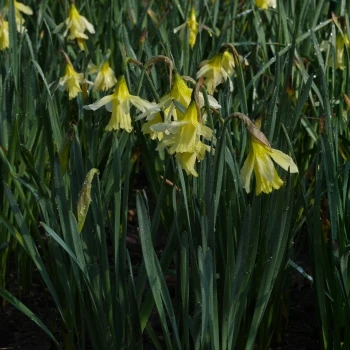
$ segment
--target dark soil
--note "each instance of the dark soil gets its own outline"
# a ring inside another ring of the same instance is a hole
[[[285,333],[284,340],[285,345],[280,349],[291,350],[316,350],[321,349],[319,334],[319,330],[317,326],[317,318],[316,309],[313,302],[314,298],[314,293],[310,287],[297,288],[297,287],[291,291],[291,301],[289,318],[288,327]]]
[[[283,345],[273,347],[272,349],[298,350],[309,349],[317,350],[321,348],[319,341],[319,330],[317,326],[317,318],[316,309],[314,304],[313,291],[308,284],[295,283],[295,276],[293,276],[294,283],[291,293],[289,318],[288,325],[283,338]],[[0,308],[0,350],[10,349],[37,350],[54,349],[49,337],[33,322],[14,307],[11,305],[7,304]],[[45,290],[43,292],[42,286],[37,284],[32,286],[30,294],[21,298],[21,301],[30,309],[46,324],[54,324],[57,313],[53,306],[47,303]],[[18,286],[13,275],[8,288],[18,297]]]
[[[51,339],[36,324],[16,308],[10,304],[5,304],[4,306],[0,305],[0,350],[11,349],[17,349],[30,350],[32,349],[43,350],[51,348]],[[32,284],[30,294],[22,297],[21,302],[37,315],[45,324],[52,324],[53,320],[52,317],[57,315],[57,311],[52,307],[48,306],[46,293],[42,290],[42,285]],[[19,290],[14,275],[10,275],[10,279],[8,289],[19,299]]]
[[[297,271],[291,271],[291,291],[287,326],[282,339],[282,344],[277,344],[271,347],[271,350],[311,350],[321,349],[320,342],[320,332],[318,328],[314,292],[311,285]],[[56,349],[49,337],[32,321],[10,304],[1,305],[0,297],[0,350],[10,349],[37,350]],[[29,295],[21,295],[16,276],[13,270],[9,277],[7,289],[18,298],[46,325],[51,329],[60,324],[60,317],[52,302],[48,301],[48,293],[43,289],[38,272],[33,273],[33,282]],[[127,246],[132,260],[135,265],[139,265],[142,260],[142,253],[137,229],[135,209],[129,209]],[[161,328],[158,317],[155,313],[151,318],[154,330],[161,332]],[[302,254],[302,261],[297,262],[307,270],[309,265],[306,254]],[[170,290],[174,290],[176,281],[170,277],[166,279]],[[159,236],[156,245],[156,250],[160,250],[164,243]],[[148,339],[144,340],[144,349],[150,349]],[[56,327],[56,338],[61,341],[60,332]],[[132,202],[131,207],[135,207]]]

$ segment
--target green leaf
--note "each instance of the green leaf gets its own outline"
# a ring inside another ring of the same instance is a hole
[[[9,292],[1,286],[0,287],[0,296],[2,297],[14,306],[21,312],[29,318],[41,328],[50,338],[54,343],[58,349],[61,349],[61,346],[51,332],[39,318],[29,309],[20,301]]]

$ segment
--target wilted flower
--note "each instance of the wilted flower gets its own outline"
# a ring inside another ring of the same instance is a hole
[[[272,160],[273,160],[288,172],[288,168],[291,173],[297,173],[298,169],[292,158],[280,151],[272,148],[267,144],[260,140],[251,133],[249,144],[250,147],[248,156],[241,170],[241,178],[245,189],[249,194],[250,190],[250,181],[253,170],[256,178],[256,195],[258,195],[262,192],[268,194],[274,189],[279,189],[284,183],[278,175]]]
[[[344,57],[344,51],[345,45],[348,47],[350,47],[350,43],[349,39],[345,33],[343,37],[340,33],[336,37],[336,49],[335,47],[336,53],[336,68],[339,69],[344,70],[345,66]]]
[[[96,91],[105,91],[109,89],[114,86],[117,82],[117,80],[115,77],[114,71],[110,68],[108,61],[106,61],[103,65],[98,73],[94,82],[94,87],[92,88]]]
[[[213,94],[215,90],[218,85],[224,82],[232,76],[234,71],[235,64],[233,55],[229,51],[225,51],[219,53],[212,58],[208,60],[202,61],[200,64],[200,69],[197,73],[197,79],[201,78],[205,78],[205,84],[207,88],[209,94]],[[231,92],[233,88],[231,80],[230,79]]]
[[[276,0],[256,0],[256,6],[259,8],[263,8],[261,9],[267,10],[269,6],[270,7],[275,8],[277,7]]]
[[[81,50],[85,50],[85,41],[89,38],[84,32],[86,30],[92,34],[96,33],[95,32],[94,27],[85,17],[80,15],[77,9],[74,4],[71,4],[68,13],[68,17],[65,21],[66,29],[63,36],[66,36],[69,30],[68,40],[72,40],[77,39],[78,44]]]
[[[58,86],[61,91],[67,90],[69,94],[69,99],[72,99],[76,97],[78,93],[82,91],[80,85],[85,81],[83,73],[77,73],[74,69],[73,65],[69,62],[66,63],[65,76],[61,77],[59,82],[59,86]]]
[[[159,107],[155,104],[145,100],[137,96],[131,95],[127,86],[126,81],[124,76],[120,76],[116,86],[112,95],[106,96],[94,103],[83,108],[95,111],[104,105],[109,112],[113,112],[111,118],[105,129],[107,131],[122,129],[124,129],[128,132],[132,131],[131,119],[130,114],[131,104],[143,112],[153,114],[159,111]]]
[[[99,170],[95,168],[93,168],[87,174],[85,179],[81,190],[79,193],[78,201],[77,206],[77,217],[78,231],[81,232],[88,212],[91,201],[92,201],[91,196],[91,186],[94,176],[99,174]]]
[[[8,26],[8,22],[3,19],[1,15],[0,16],[0,50],[3,50],[9,47],[9,35]]]
[[[344,53],[345,47],[346,45],[349,49],[350,47],[350,41],[346,33],[342,34],[338,33],[336,36],[335,45],[335,61],[332,60],[333,56],[331,55],[329,60],[328,61],[328,67],[332,67],[334,62],[335,68],[338,69],[344,70],[345,66]],[[322,41],[320,47],[320,51],[329,50],[330,46],[333,41],[330,39],[331,40]]]
[[[189,43],[192,48],[195,45],[196,37],[198,33],[198,23],[196,19],[196,12],[194,7],[192,7],[190,13],[190,15],[187,21],[181,25],[174,29],[174,33],[176,33],[180,30],[182,30],[182,36],[186,25],[188,26],[189,34]]]

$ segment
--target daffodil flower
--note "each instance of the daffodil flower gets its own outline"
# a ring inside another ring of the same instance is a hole
[[[131,105],[133,105],[142,112],[147,112],[151,114],[155,114],[159,111],[159,107],[155,104],[145,100],[137,96],[131,95],[130,93],[124,76],[120,76],[115,87],[113,94],[106,96],[94,103],[83,107],[86,109],[95,111],[103,106],[110,112],[112,112],[111,118],[105,129],[107,131],[122,129],[124,129],[128,132],[132,131],[131,119],[130,114]]]
[[[196,156],[196,152],[187,152],[185,153],[177,153],[175,157],[176,159],[179,163],[181,167],[185,171],[187,175],[191,175],[198,178],[198,174],[196,170],[195,171],[195,166],[197,158]]]
[[[197,73],[197,79],[201,78],[205,78],[205,84],[207,88],[209,94],[213,94],[217,86],[222,83],[229,79],[230,83],[230,88],[232,92],[233,86],[230,77],[233,75],[235,64],[233,55],[229,51],[225,51],[219,53],[212,58],[204,61],[200,63],[200,69]]]
[[[173,132],[165,136],[157,148],[157,150],[163,150],[164,148],[168,148],[168,152],[172,154],[176,153],[176,158],[183,170],[185,170],[188,175],[199,176],[194,167],[197,160],[204,160],[205,152],[210,150],[210,146],[205,144],[201,141],[201,137],[210,141],[213,137],[213,131],[198,120],[196,101],[191,101],[181,121],[174,121],[170,123],[171,128],[168,129]]]
[[[162,140],[164,136],[170,133],[169,129],[173,127],[172,121],[177,120],[182,120],[184,114],[175,107],[177,106],[173,103],[173,99],[177,101],[185,108],[189,106],[191,99],[192,89],[188,87],[184,79],[177,73],[173,77],[173,83],[171,91],[162,98],[158,106],[162,109],[165,118],[164,122],[160,114],[160,113],[153,115],[148,115],[147,119],[147,123],[144,124],[142,130],[146,134],[150,134],[151,138],[154,139]],[[212,108],[219,109],[222,107],[212,95],[208,95],[209,104]],[[199,93],[199,99],[200,107],[204,107],[204,98],[202,93]],[[136,118],[139,119],[144,118],[144,113]]]
[[[191,153],[199,151],[199,147],[201,146],[200,136],[203,136],[205,139],[210,140],[212,139],[213,133],[211,129],[198,121],[197,111],[197,107],[195,101],[191,101],[191,102],[181,120],[182,121],[174,121],[170,123],[171,129],[170,127],[171,132],[168,136],[167,134],[157,148],[159,150],[163,149],[167,147],[170,154],[187,152]]]
[[[336,36],[335,45],[335,68],[337,69],[344,70],[345,66],[344,53],[345,47],[346,45],[349,49],[350,47],[350,41],[346,33],[342,34],[338,33]],[[321,51],[328,50],[332,42],[332,40],[328,40],[326,41],[322,41],[320,48]],[[333,59],[332,61],[333,56],[330,56],[330,58],[328,61],[328,67],[332,68],[333,64]]]
[[[60,78],[58,88],[62,91],[67,90],[69,94],[69,99],[72,99],[76,97],[78,93],[82,91],[80,85],[85,81],[83,73],[77,73],[71,63],[67,63],[66,65],[65,74],[64,76]]]
[[[92,34],[96,33],[94,27],[84,16],[81,16],[74,4],[71,4],[68,11],[68,17],[65,21],[66,27],[65,33],[64,31],[63,36],[66,36],[69,30],[68,40],[72,40],[77,39],[78,44],[81,50],[86,50],[85,40],[89,38],[84,32],[86,30]]]
[[[268,7],[276,8],[277,7],[276,0],[256,0],[256,2],[255,2],[257,7],[266,10],[268,9]]]
[[[249,151],[248,156],[241,170],[241,177],[243,185],[248,194],[250,191],[250,181],[253,170],[254,171],[256,182],[256,196],[263,192],[267,194],[272,192],[273,189],[279,189],[283,184],[283,182],[277,173],[273,161],[280,165],[283,169],[292,173],[297,173],[298,169],[292,158],[280,151],[272,148],[251,135],[249,143]]]
[[[153,129],[153,125],[158,125],[163,123],[163,121],[162,117],[160,113],[156,113],[152,118],[142,125],[142,129],[141,130],[144,135],[145,135],[149,134],[151,139],[154,140],[158,139],[160,141],[162,140],[165,134],[163,128],[159,131]]]
[[[27,6],[22,3],[15,0],[14,1],[15,17],[17,29],[18,32],[22,33],[26,32],[26,29],[24,25],[25,21],[21,14],[22,13],[26,14],[27,15],[32,15],[33,13],[32,9],[28,6]],[[9,7],[9,0],[8,0],[6,5],[5,7],[5,11],[8,11]]]
[[[9,37],[8,22],[3,19],[1,15],[0,16],[0,50],[4,50],[9,47]]]
[[[14,4],[15,10],[16,10],[23,13],[27,15],[32,15],[33,13],[32,9],[28,6],[27,6],[22,3],[15,0],[14,0]],[[9,7],[9,0],[7,2],[7,7]]]
[[[204,159],[205,153],[205,152],[210,151],[210,146],[205,144],[201,142],[197,142],[196,147],[196,151],[194,152],[190,152],[176,153],[175,157],[176,159],[179,163],[181,167],[185,171],[187,175],[193,175],[194,177],[198,177],[198,173],[195,169],[195,165],[197,160],[199,161]]]
[[[96,91],[105,91],[109,89],[114,86],[117,82],[114,72],[110,67],[108,61],[106,61],[101,68],[96,77],[93,88]]]
[[[189,43],[192,48],[195,45],[196,39],[198,32],[198,23],[196,19],[196,12],[194,7],[192,7],[191,10],[190,15],[187,21],[173,30],[174,34],[181,30],[182,32],[181,36],[182,35],[184,35],[184,29],[187,25],[188,26],[189,34]]]
[[[340,33],[336,37],[336,62],[335,60],[336,65],[335,65],[337,70],[338,69],[344,70],[345,66],[344,57],[344,53],[345,45],[348,47],[350,47],[350,43],[349,39],[345,33],[343,37]]]

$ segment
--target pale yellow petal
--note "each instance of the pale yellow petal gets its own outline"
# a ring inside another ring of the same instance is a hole
[[[28,15],[32,15],[33,13],[32,9],[30,7],[23,4],[19,2],[15,1],[14,4],[15,4],[15,8],[21,12]]]
[[[271,149],[270,154],[271,158],[279,165],[285,170],[288,171],[288,169],[290,169],[290,173],[297,173],[298,171],[298,169],[292,158],[284,153],[276,149]]]
[[[251,177],[254,167],[254,156],[253,152],[249,152],[247,157],[242,168],[240,173],[242,182],[245,189],[248,194],[250,191],[250,183]]]
[[[112,101],[112,100],[116,98],[113,93],[112,95],[108,95],[99,100],[92,104],[84,106],[84,109],[91,110],[95,111],[96,110],[107,104]]]
[[[264,145],[254,141],[252,141],[251,144],[253,148],[254,152],[255,162],[255,166],[257,169],[260,175],[265,179],[270,182],[273,181],[274,173],[273,174],[274,168],[274,166],[272,161],[269,155],[269,149]]]
[[[180,164],[181,168],[185,171],[187,175],[193,175],[194,177],[198,177],[198,174],[194,168],[196,160],[196,153],[177,153],[176,155],[176,159]]]
[[[92,34],[96,33],[95,32],[94,26],[83,16],[80,16],[80,20],[81,20],[85,28]]]

